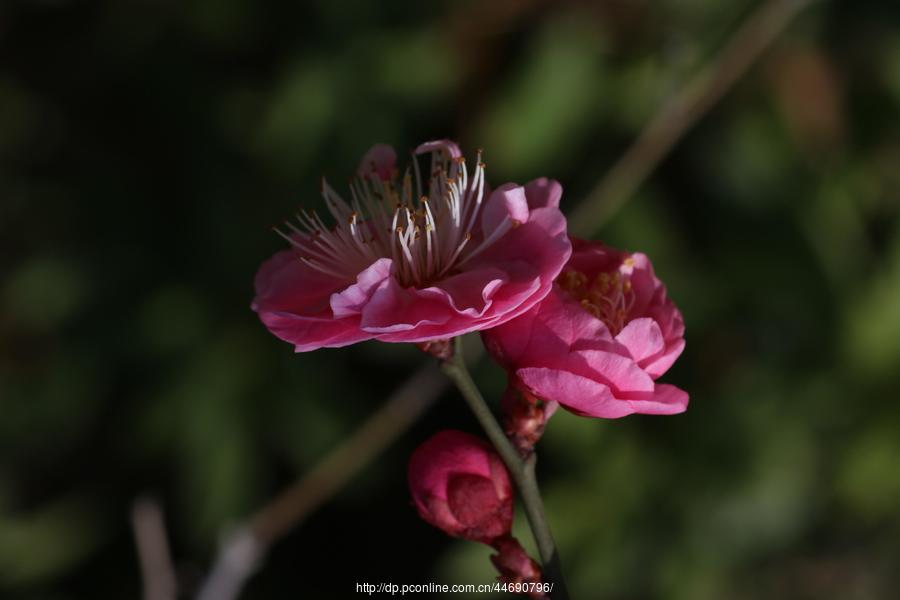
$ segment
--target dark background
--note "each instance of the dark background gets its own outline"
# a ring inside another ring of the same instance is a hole
[[[150,492],[162,506],[185,598],[208,569],[223,531],[259,508],[342,440],[425,359],[414,348],[373,343],[300,355],[267,333],[250,310],[254,270],[284,243],[268,229],[301,205],[316,206],[319,176],[326,174],[339,190],[371,143],[388,142],[404,151],[431,137],[458,138],[467,154],[482,146],[493,184],[548,175],[564,183],[564,211],[578,205],[663,102],[716,53],[756,4],[745,1],[260,2],[252,0],[4,1],[0,2],[0,596],[25,600],[137,598],[142,585],[128,516],[135,497]],[[632,200],[594,233],[614,245],[647,252],[686,318],[688,349],[664,380],[689,390],[692,404],[684,415],[603,421],[558,414],[539,448],[545,501],[575,597],[617,599],[890,598],[900,586],[900,191],[900,4],[873,2],[820,2],[805,10],[743,79],[676,147]],[[419,520],[410,507],[404,471],[409,451],[440,427],[477,428],[456,394],[450,393],[318,512],[273,548],[241,598],[353,597],[357,581],[487,583],[494,578],[486,547],[448,539]],[[504,384],[500,369],[484,363],[475,376],[494,399]]]

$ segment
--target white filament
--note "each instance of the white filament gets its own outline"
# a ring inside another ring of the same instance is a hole
[[[332,277],[351,280],[378,258],[387,257],[394,261],[397,277],[402,285],[421,287],[427,285],[483,251],[513,226],[507,217],[486,238],[473,229],[478,222],[484,194],[484,165],[479,151],[474,172],[470,178],[463,158],[454,159],[442,151],[432,154],[430,177],[425,187],[417,160],[413,156],[413,173],[406,171],[399,186],[395,179],[383,182],[375,172],[357,176],[350,183],[351,202],[346,202],[323,178],[322,193],[328,211],[336,222],[330,229],[315,212],[302,211],[296,215],[296,224],[286,221],[287,233],[275,227],[276,232],[298,250],[301,260],[308,266]],[[468,244],[473,238],[478,242],[473,245]]]

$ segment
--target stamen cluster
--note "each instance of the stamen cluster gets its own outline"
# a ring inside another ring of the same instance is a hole
[[[606,324],[611,334],[615,336],[624,328],[635,300],[630,279],[630,271],[635,263],[632,258],[625,258],[619,270],[599,273],[592,279],[582,272],[570,269],[565,270],[558,279],[557,283],[586,310]]]
[[[507,218],[487,236],[473,234],[485,194],[485,166],[478,151],[474,173],[470,175],[464,157],[455,157],[444,150],[431,153],[430,177],[424,182],[417,156],[399,181],[396,175],[384,180],[375,167],[352,178],[349,185],[352,199],[347,203],[323,178],[322,191],[326,206],[337,224],[331,228],[313,211],[299,211],[295,222],[286,222],[287,232],[276,228],[276,232],[300,251],[300,260],[318,271],[339,278],[351,278],[378,258],[391,258],[396,268],[395,275],[403,286],[423,287],[442,277],[480,253],[507,232],[514,224]]]

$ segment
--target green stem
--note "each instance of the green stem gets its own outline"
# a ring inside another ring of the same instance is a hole
[[[543,505],[535,474],[536,455],[532,453],[527,459],[523,459],[508,439],[488,406],[466,367],[463,359],[461,338],[457,337],[454,341],[454,349],[452,357],[443,362],[442,369],[455,384],[504,462],[520,494],[529,524],[540,554],[546,582],[553,584],[552,597],[556,600],[568,600],[568,595],[554,541],[545,516]]]

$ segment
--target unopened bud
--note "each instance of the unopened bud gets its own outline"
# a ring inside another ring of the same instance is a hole
[[[491,556],[491,561],[500,573],[499,579],[503,582],[510,584],[536,584],[542,582],[542,574],[540,566],[528,555],[517,540],[509,535],[495,540],[493,545],[498,553]],[[548,598],[538,586],[525,594],[531,598],[538,600]]]
[[[422,351],[435,357],[442,361],[452,358],[454,351],[453,339],[440,339],[417,343],[416,346]]]
[[[447,430],[436,434],[416,449],[411,457],[408,470],[409,487],[418,513],[423,519],[449,535],[490,544],[496,539],[508,535],[511,529],[513,514],[513,496],[511,483],[505,467],[496,452],[483,440],[461,431]]]
[[[511,379],[501,399],[501,406],[504,428],[507,435],[522,455],[527,456],[532,452],[535,445],[542,435],[547,422],[559,405],[555,402],[547,402],[531,394],[525,386]]]

